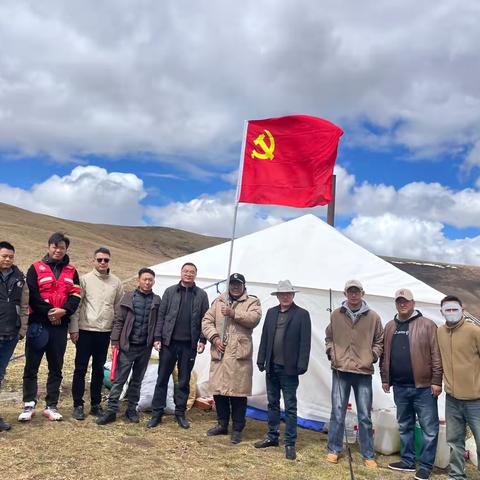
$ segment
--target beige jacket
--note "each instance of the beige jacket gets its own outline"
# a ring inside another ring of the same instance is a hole
[[[114,317],[114,309],[119,306],[124,292],[123,286],[121,280],[111,273],[103,274],[94,269],[92,271],[84,275],[80,278],[81,300],[79,307],[76,312],[72,317],[69,328],[70,333],[78,332],[79,330],[84,330],[102,332],[110,332],[112,329],[112,325]]]
[[[255,296],[248,296],[246,291],[243,296],[233,303],[234,317],[228,319],[226,331],[227,343],[224,355],[220,358],[215,348],[211,345],[211,358],[209,384],[212,395],[222,395],[238,397],[243,397],[251,395],[253,370],[252,357],[253,352],[252,331],[259,324],[262,314],[260,302]],[[221,314],[221,306],[226,304],[225,293],[216,298],[204,317],[202,323],[202,330],[205,337],[211,342],[217,337],[221,337],[225,317]]]
[[[446,393],[459,400],[476,400],[480,399],[480,327],[462,320],[455,326],[451,327],[447,325],[441,326],[437,331],[437,337],[441,355],[443,367],[444,383]]]

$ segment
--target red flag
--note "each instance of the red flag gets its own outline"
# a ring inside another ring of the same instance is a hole
[[[244,161],[239,194],[239,202],[247,203],[280,205],[304,208],[328,204],[332,197],[332,178],[339,140],[343,132],[340,128],[328,121],[316,117],[301,115],[294,115],[270,119],[248,121],[245,143]]]
[[[117,364],[118,360],[119,348],[115,346],[112,349],[112,360],[110,376],[110,382],[114,382],[116,374]]]

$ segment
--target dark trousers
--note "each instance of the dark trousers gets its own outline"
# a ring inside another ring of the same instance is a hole
[[[236,397],[220,395],[214,395],[214,398],[217,414],[218,423],[223,426],[228,426],[231,414],[232,419],[233,431],[242,432],[246,423],[245,415],[246,417],[247,397]]]
[[[419,462],[421,468],[425,469],[430,472],[432,470],[436,453],[439,429],[439,423],[437,405],[437,398],[433,397],[432,392],[430,387],[422,388],[393,386],[394,400],[397,407],[397,419],[399,426],[401,445],[401,458],[404,463],[411,467],[415,467],[416,463],[415,450],[415,417],[417,417],[421,427],[422,433],[422,445]]]
[[[45,399],[47,407],[56,407],[59,397],[61,383],[63,378],[62,373],[64,358],[67,342],[67,325],[56,326],[48,325],[46,326],[49,336],[48,344],[41,350],[37,350],[32,347],[27,339],[25,350],[26,357],[23,378],[23,402],[37,401],[38,379],[38,371],[44,354],[46,355],[48,367],[48,375],[46,389],[47,393]]]
[[[267,435],[270,440],[278,441],[279,436],[280,414],[280,395],[283,394],[285,409],[285,446],[294,446],[297,438],[297,400],[296,393],[299,383],[298,375],[286,375],[284,372],[284,367],[279,365],[274,364],[271,372],[266,374],[266,383],[268,403],[268,425],[269,429]]]
[[[174,390],[175,415],[185,416],[190,389],[189,387],[191,374],[195,361],[196,355],[196,349],[191,347],[191,341],[173,341],[167,346],[163,344],[159,356],[158,374],[152,404],[152,411],[154,415],[163,415],[166,405],[166,401],[169,379],[177,363],[178,369],[178,383]]]
[[[92,358],[92,372],[90,388],[91,405],[99,405],[101,402],[101,396],[104,374],[104,365],[106,361],[110,340],[110,332],[98,332],[94,331],[80,330],[78,340],[76,344],[75,366],[72,384],[72,395],[74,403],[74,407],[83,406],[84,402],[83,397],[85,389],[85,378],[87,371],[90,358]]]
[[[120,350],[118,357],[115,378],[109,397],[108,404],[108,410],[117,412],[119,407],[119,400],[123,389],[131,370],[132,374],[127,391],[128,405],[127,410],[131,411],[135,411],[140,397],[141,384],[151,355],[151,348],[144,345],[138,345],[130,344],[129,351]]]
[[[5,375],[6,369],[18,342],[18,336],[16,336],[12,339],[8,340],[0,340],[0,387]]]

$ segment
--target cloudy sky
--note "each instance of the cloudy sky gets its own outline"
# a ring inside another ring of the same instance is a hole
[[[234,196],[244,120],[298,113],[327,118],[344,129],[337,162],[337,227],[353,240],[379,254],[460,263],[480,264],[480,30],[478,24],[480,5],[476,0],[414,2],[270,0],[163,0],[46,1],[3,0],[0,5],[0,201],[39,212],[85,221],[134,225],[165,225],[213,235],[229,236],[231,229]],[[244,234],[306,213],[297,209],[240,205],[238,231]],[[312,211],[324,216],[324,207]]]

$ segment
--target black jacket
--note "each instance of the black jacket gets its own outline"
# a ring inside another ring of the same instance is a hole
[[[48,311],[52,309],[52,305],[45,301],[40,295],[38,284],[38,276],[33,263],[27,272],[26,279],[30,294],[29,301],[31,312],[29,316],[29,323],[36,322],[40,322],[50,324],[48,317]],[[69,323],[70,317],[78,308],[80,301],[80,297],[75,295],[70,295],[62,308],[66,310],[66,314],[62,317],[61,324],[65,325]],[[53,262],[47,255],[41,260],[49,265],[56,278],[58,278],[64,266],[69,264],[69,258],[67,254],[60,262]],[[73,279],[75,285],[80,285],[79,276],[76,270]]]
[[[176,321],[180,309],[181,293],[181,285],[178,283],[167,288],[164,293],[160,306],[158,315],[158,319],[155,331],[154,340],[160,340],[166,347],[170,344]],[[209,307],[208,295],[204,290],[194,285],[192,291],[193,297],[191,319],[191,334],[192,348],[195,348],[198,341],[206,344],[206,340],[201,331],[202,320]]]
[[[20,308],[23,288],[25,283],[25,278],[22,272],[14,265],[11,272],[5,282],[0,278],[0,335],[17,335],[21,325],[20,314]]]
[[[284,367],[286,375],[302,375],[307,371],[309,361],[311,342],[311,322],[309,312],[293,303],[289,309],[287,323],[285,330],[284,344],[285,352],[285,363]],[[273,346],[277,320],[280,309],[279,305],[268,310],[266,316],[263,327],[260,346],[258,351],[257,364],[260,371],[266,370],[268,374],[273,366],[272,362]]]

